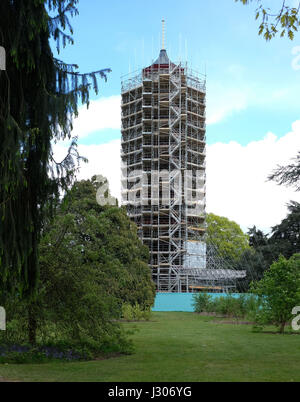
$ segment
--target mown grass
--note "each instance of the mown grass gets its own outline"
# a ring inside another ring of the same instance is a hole
[[[69,363],[57,362],[42,364],[10,365],[0,365],[0,376],[11,379],[17,379],[23,381],[98,381],[102,382],[113,381],[133,382],[150,381],[156,382],[211,381],[300,381],[300,335],[283,335],[267,333],[252,333],[250,325],[241,325],[216,323],[214,317],[204,317],[194,313],[164,312],[155,312],[150,322],[128,323],[124,324],[127,329],[135,327],[139,330],[132,336],[136,347],[134,355],[120,356],[105,360]]]

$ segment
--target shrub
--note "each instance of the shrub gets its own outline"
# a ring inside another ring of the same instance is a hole
[[[240,318],[245,317],[253,319],[257,314],[261,307],[261,300],[257,296],[251,295],[239,295],[237,298],[229,294],[225,296],[219,296],[213,299],[211,295],[204,293],[199,293],[194,295],[193,299],[194,311],[199,313],[202,312],[213,312],[221,315],[227,317],[231,317]]]
[[[251,321],[255,321],[256,317],[261,313],[262,309],[262,302],[261,298],[255,295],[249,294],[250,295],[245,295],[244,302],[244,315],[247,319]]]
[[[222,315],[223,316],[234,317],[232,316],[237,317],[242,316],[241,309],[240,301],[234,298],[233,296],[228,295],[224,297],[223,296],[219,297],[215,302],[215,312]]]
[[[194,311],[198,313],[205,312],[210,312],[212,309],[213,300],[211,296],[209,294],[205,293],[197,293],[193,295],[193,301]]]
[[[127,321],[131,321],[134,320],[133,308],[132,308],[131,304],[127,303],[124,303],[122,306],[122,318]]]
[[[129,303],[123,303],[122,308],[122,318],[127,321],[139,321],[143,320],[147,321],[150,319],[151,315],[151,309],[148,307],[143,308],[137,303],[136,302],[134,306]]]

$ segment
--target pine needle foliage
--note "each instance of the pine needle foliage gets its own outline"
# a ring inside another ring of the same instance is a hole
[[[53,56],[49,41],[54,38],[59,51],[62,46],[73,43],[72,28],[68,18],[78,14],[77,6],[78,0],[0,0],[0,45],[6,49],[6,71],[0,71],[0,251],[0,284],[3,289],[10,289],[17,285],[23,293],[34,295],[38,278],[38,247],[43,221],[47,215],[51,213],[61,190],[71,185],[81,160],[76,148],[77,139],[71,137],[72,119],[77,116],[79,103],[88,105],[91,88],[98,94],[98,78],[106,78],[109,68],[81,75],[76,64],[67,64]],[[68,138],[71,143],[65,158],[61,162],[54,161],[52,143]]]

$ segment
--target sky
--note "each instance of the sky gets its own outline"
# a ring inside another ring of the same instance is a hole
[[[106,2],[94,0],[81,0],[79,4],[79,15],[71,20],[74,31],[74,46],[68,46],[57,55],[53,44],[54,54],[66,62],[78,64],[81,72],[88,72],[111,67],[107,81],[99,81],[99,94],[91,93],[91,102],[88,111],[85,106],[80,108],[79,117],[75,120],[73,133],[79,137],[79,152],[89,159],[89,163],[82,166],[78,179],[89,178],[95,174],[102,174],[109,179],[112,195],[120,197],[120,107],[121,77],[149,65],[157,58],[161,45],[161,19],[166,19],[166,48],[171,61],[187,62],[191,68],[207,75],[207,211],[224,216],[239,223],[244,231],[254,225],[267,232],[284,218],[287,212],[286,204],[291,200],[300,201],[300,194],[290,189],[265,180],[278,164],[288,163],[295,156],[300,147],[300,32],[293,41],[284,38],[276,38],[268,42],[258,35],[258,23],[255,19],[255,1],[246,7],[232,0],[207,1],[203,0],[173,1],[117,0]],[[281,6],[281,0],[264,0],[275,11]],[[64,156],[66,144],[57,144],[54,149],[58,156]],[[297,1],[289,0],[292,6]]]

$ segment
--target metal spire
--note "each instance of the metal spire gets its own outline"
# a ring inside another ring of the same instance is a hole
[[[162,49],[165,49],[165,21],[166,20],[162,19]]]

